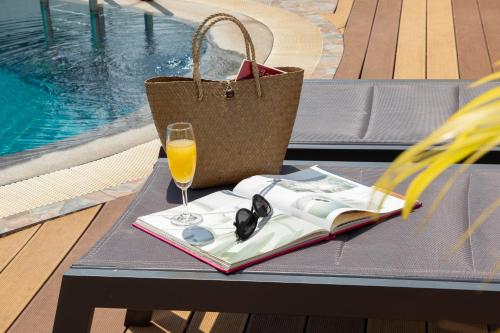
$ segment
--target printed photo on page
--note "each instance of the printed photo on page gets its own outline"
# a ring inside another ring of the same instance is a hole
[[[244,180],[235,187],[234,192],[245,196],[251,193],[258,193],[266,197],[269,201],[273,202],[287,214],[298,216],[317,223],[323,226],[330,226],[337,216],[343,213],[353,211],[361,211],[375,213],[384,213],[402,208],[403,200],[392,196],[387,197],[381,209],[377,212],[378,204],[384,194],[369,187],[360,184],[339,176],[334,175],[316,167],[312,167],[305,170],[282,176],[255,176]]]

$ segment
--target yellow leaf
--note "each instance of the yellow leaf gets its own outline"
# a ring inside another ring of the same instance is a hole
[[[474,88],[491,81],[495,80],[500,79],[500,72],[497,72],[490,74],[476,81],[469,85],[470,88]],[[497,63],[500,65],[500,62]]]
[[[500,143],[500,86],[493,88],[472,100],[454,114],[440,127],[428,136],[398,156],[379,179],[374,186],[383,189],[387,193],[394,191],[397,186],[409,178],[415,175],[406,192],[406,201],[402,216],[406,218],[412,209],[415,202],[430,184],[447,169],[457,163],[464,160],[469,163],[473,163]],[[449,189],[460,173],[465,170],[467,166],[461,166],[458,170],[443,187],[430,211],[431,215],[435,211]],[[500,73],[496,73],[478,81],[474,85],[478,85],[493,79],[500,78]]]

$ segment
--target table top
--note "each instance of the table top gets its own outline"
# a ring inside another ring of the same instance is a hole
[[[152,174],[137,197],[110,231],[82,258],[72,268],[123,270],[128,271],[160,271],[194,273],[210,273],[211,278],[224,279],[244,279],[261,275],[272,275],[277,279],[289,277],[307,278],[349,277],[362,278],[461,281],[483,281],[487,278],[494,283],[500,282],[500,274],[490,274],[500,256],[500,235],[499,212],[493,214],[459,251],[453,255],[448,255],[451,246],[488,205],[500,196],[500,165],[476,165],[460,177],[438,211],[434,215],[428,225],[420,234],[417,230],[417,226],[447,176],[439,178],[424,195],[422,199],[424,207],[413,213],[408,221],[396,218],[340,236],[335,239],[266,261],[229,276],[217,272],[211,267],[159,240],[131,226],[137,217],[169,208],[181,203],[180,192],[171,180],[166,159],[159,159]],[[318,162],[321,168],[370,186],[388,164],[381,163]],[[315,164],[311,161],[287,162],[282,172],[286,173]],[[190,190],[191,201],[221,188]]]

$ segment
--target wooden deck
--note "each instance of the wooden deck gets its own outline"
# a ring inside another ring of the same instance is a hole
[[[51,332],[56,308],[62,274],[100,238],[113,224],[134,197],[130,196],[55,219],[0,239],[0,332],[18,333],[35,332]],[[376,333],[389,332],[440,333],[449,332],[492,333],[496,329],[485,324],[468,324],[444,321],[437,322],[389,320],[358,318],[347,318],[300,316],[285,316],[215,313],[180,311],[155,311],[151,325],[147,327],[123,327],[125,309],[97,309],[93,321],[92,332],[118,333],[203,332],[305,332],[309,333],[336,332]]]
[[[493,72],[495,62],[500,60],[500,1],[496,0],[339,0],[337,11],[328,18],[342,30],[345,24],[344,41],[344,53],[334,79],[477,79]]]

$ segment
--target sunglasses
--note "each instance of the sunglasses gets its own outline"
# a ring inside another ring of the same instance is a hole
[[[273,210],[271,206],[267,200],[262,196],[258,194],[255,194],[252,199],[252,208],[251,210],[244,208],[239,209],[236,214],[234,225],[236,228],[236,234],[239,240],[244,241],[248,239],[254,232],[256,230],[257,224],[259,218],[264,218],[272,216]]]

